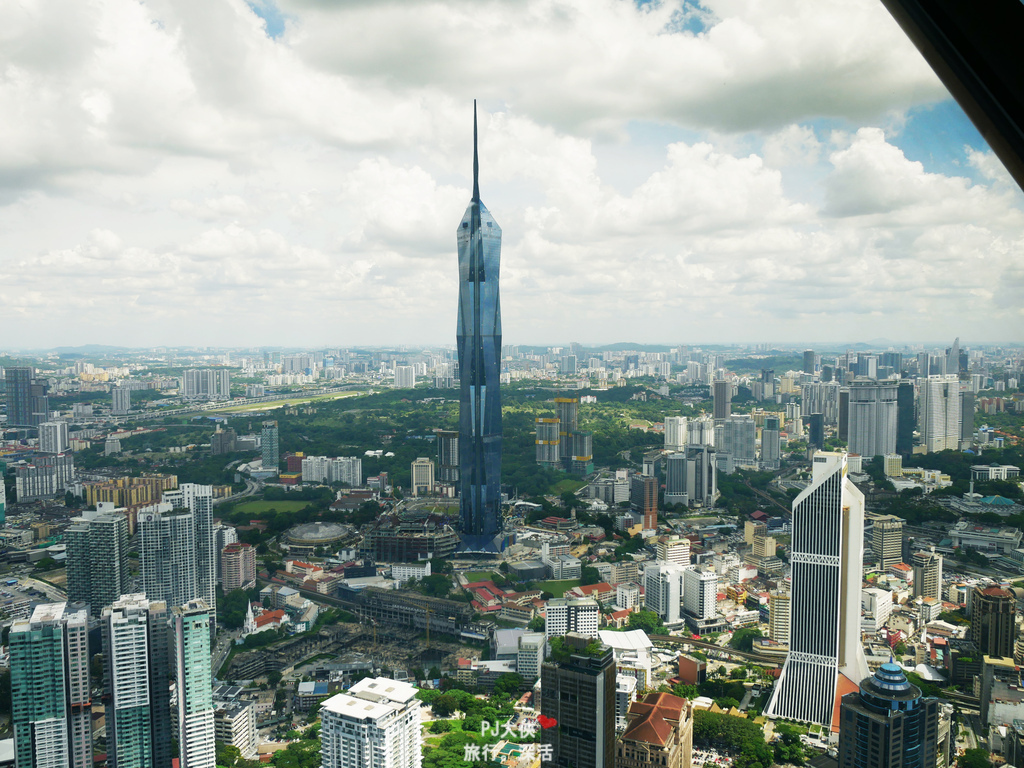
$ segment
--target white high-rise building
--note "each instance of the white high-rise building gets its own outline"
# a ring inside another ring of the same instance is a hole
[[[864,511],[864,497],[847,476],[847,454],[818,452],[813,458],[813,482],[793,501],[791,553],[792,575],[791,596],[790,651],[766,712],[770,716],[831,726],[841,674],[855,687],[869,672],[860,639]]]
[[[540,677],[540,669],[545,657],[546,640],[544,633],[529,633],[520,636],[518,641],[517,662],[516,672],[526,681],[530,681]]]
[[[656,559],[661,562],[670,563],[682,566],[688,566],[690,563],[690,551],[691,547],[689,539],[678,537],[664,537],[658,541],[656,548]]]
[[[352,487],[358,487],[363,484],[361,459],[357,457],[344,457],[330,458],[323,456],[307,456],[301,462],[302,482],[333,483],[338,482],[347,484]]]
[[[597,637],[600,618],[600,608],[598,602],[591,598],[574,599],[558,598],[548,600],[545,616],[545,638],[550,648],[550,638],[563,636],[570,631],[592,637]]]
[[[778,643],[788,644],[790,635],[790,618],[791,612],[790,597],[788,593],[780,592],[774,592],[770,594],[769,607],[769,638]]]
[[[414,388],[416,383],[415,368],[412,366],[395,366],[394,388],[398,389],[407,388]]]
[[[111,411],[112,415],[127,415],[131,408],[131,390],[125,386],[116,386],[111,389],[112,395],[112,407]]]
[[[682,416],[667,416],[664,420],[664,425],[665,449],[669,451],[683,451],[686,445],[688,433],[687,418]]]
[[[185,369],[183,379],[183,397],[188,398],[221,400],[230,398],[230,372],[225,369]]]
[[[943,450],[955,450],[959,448],[961,409],[959,384],[957,375],[930,376],[920,382],[919,397],[919,430],[922,444],[928,453]]]
[[[50,421],[39,424],[39,450],[42,452],[55,454],[62,453],[67,450],[69,446],[68,435],[68,426],[66,422],[60,421]]]
[[[684,575],[684,607],[687,613],[698,620],[713,620],[717,613],[718,576],[713,570],[700,571],[694,570],[687,570]]]
[[[352,686],[347,692],[338,694],[324,701],[320,708],[321,726],[321,768],[355,768],[365,766],[376,768],[420,768],[422,762],[420,702],[416,697],[416,688],[410,684],[385,678],[364,678]]]
[[[412,496],[427,495],[431,494],[434,490],[435,482],[435,466],[433,460],[425,457],[419,457],[411,463],[411,486]]]
[[[645,608],[658,614],[665,625],[678,625],[681,621],[681,607],[683,596],[683,578],[686,568],[674,563],[658,562],[647,564],[644,572],[645,582]]]
[[[880,382],[872,380],[857,379],[849,387],[848,440],[849,451],[867,458],[894,453],[896,448],[897,422],[897,394],[898,382],[894,380]]]
[[[196,594],[191,597],[202,598],[210,608],[212,614],[215,618],[216,612],[217,566],[220,554],[216,547],[212,513],[213,507],[213,486],[185,483],[175,490],[163,492],[162,501],[171,503],[175,509],[182,508],[187,509],[192,513],[195,569],[196,577]]]
[[[182,768],[215,768],[215,707],[213,702],[210,621],[210,611],[204,600],[195,600],[171,609],[171,617],[177,715],[177,738]]]
[[[140,567],[143,591],[149,600],[160,600],[171,606],[179,606],[196,598],[198,594],[196,564],[195,530],[192,513],[185,509],[172,509],[172,504],[161,504],[146,508],[139,513],[138,518]]]

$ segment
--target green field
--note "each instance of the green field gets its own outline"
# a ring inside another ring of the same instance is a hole
[[[479,572],[469,572],[464,575],[469,583],[475,583],[481,581],[493,580],[495,573],[488,571],[481,571]]]
[[[308,501],[271,501],[255,500],[241,503],[233,510],[254,514],[260,514],[274,509],[278,512],[295,512],[300,510],[312,503]]]
[[[333,393],[308,396],[304,397],[299,394],[277,400],[267,401],[255,404],[236,406],[228,406],[207,411],[214,414],[219,413],[236,413],[255,412],[275,409],[288,406],[293,406],[353,397],[368,393],[360,391],[351,391],[353,392]]]
[[[538,582],[533,583],[533,588],[552,593],[556,597],[562,597],[564,592],[580,585],[580,580],[557,580]]]
[[[560,495],[566,491],[574,493],[583,487],[587,485],[586,481],[571,479],[564,479],[555,484],[551,489],[551,493],[555,495]]]

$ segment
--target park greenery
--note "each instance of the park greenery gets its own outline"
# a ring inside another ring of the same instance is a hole
[[[694,711],[693,740],[694,745],[715,747],[727,751],[734,756],[734,768],[769,768],[773,763],[775,755],[766,743],[760,726],[749,719],[703,710]]]

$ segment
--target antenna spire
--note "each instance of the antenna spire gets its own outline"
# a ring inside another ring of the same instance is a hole
[[[473,132],[473,201],[479,203],[480,200],[478,174],[479,176],[479,167],[477,145],[477,114],[476,99],[474,99]]]

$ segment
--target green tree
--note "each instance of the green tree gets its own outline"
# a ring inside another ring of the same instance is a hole
[[[224,768],[234,768],[241,756],[241,752],[239,748],[233,745],[228,744],[218,743],[215,758],[217,766]]]
[[[277,670],[274,670],[267,673],[267,677],[268,683],[271,687],[276,687],[282,682],[283,676],[281,672]]]
[[[516,673],[505,673],[500,675],[495,683],[493,691],[494,696],[499,697],[501,696],[518,697],[523,688],[523,680],[522,676]]]
[[[663,622],[655,611],[643,610],[630,614],[628,625],[630,629],[643,629],[647,635],[658,634],[663,628]]]
[[[730,640],[729,645],[734,649],[746,652],[751,652],[754,639],[763,637],[762,633],[758,628],[748,628],[737,629]]]
[[[975,748],[966,750],[964,755],[958,759],[957,764],[960,768],[991,768],[991,763],[989,759],[989,754],[986,750],[979,748]]]
[[[602,579],[597,569],[591,566],[583,566],[581,570],[581,580],[580,582],[583,586],[601,583]]]

